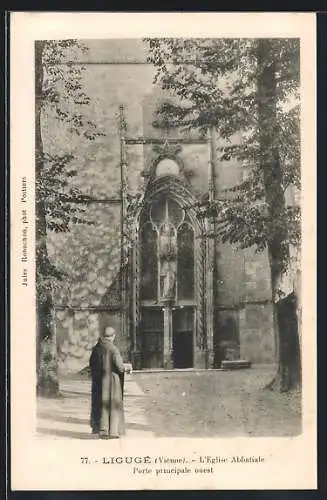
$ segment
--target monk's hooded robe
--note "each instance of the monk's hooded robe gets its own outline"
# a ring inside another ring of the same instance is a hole
[[[123,404],[123,391],[125,367],[121,356],[117,348],[110,339],[101,338],[92,350],[90,358],[90,369],[92,380],[91,415],[91,426],[93,433],[100,433],[105,435],[117,437],[125,433],[124,411]]]

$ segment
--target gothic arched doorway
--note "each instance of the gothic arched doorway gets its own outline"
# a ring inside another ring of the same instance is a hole
[[[186,206],[190,202],[177,191],[183,185],[166,177],[158,181],[152,188],[139,219],[138,256],[138,270],[136,278],[138,293],[136,297],[138,314],[137,344],[140,355],[142,368],[189,368],[195,366],[195,351],[201,334],[202,324],[203,274],[201,237],[199,239],[199,225],[191,209]]]

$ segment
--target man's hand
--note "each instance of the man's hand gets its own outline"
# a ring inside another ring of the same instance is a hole
[[[124,363],[126,373],[131,374],[133,370],[131,363]]]

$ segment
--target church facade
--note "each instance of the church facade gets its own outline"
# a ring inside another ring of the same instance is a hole
[[[75,63],[85,66],[83,80],[92,104],[85,110],[104,134],[91,144],[76,138],[69,143],[79,173],[73,181],[90,196],[85,213],[91,224],[75,224],[67,234],[48,234],[48,249],[51,257],[68,276],[55,291],[57,351],[61,373],[76,372],[86,367],[90,351],[103,327],[109,323],[117,330],[117,341],[125,359],[131,361],[135,369],[216,368],[225,359],[244,359],[257,363],[271,363],[275,360],[269,268],[266,254],[256,254],[254,249],[239,250],[215,237],[215,217],[203,217],[199,208],[213,200],[223,200],[225,190],[243,180],[244,172],[241,165],[219,160],[220,138],[213,132],[206,136],[153,127],[156,108],[168,97],[153,83],[154,68],[146,62],[146,48],[140,40],[88,42],[90,51]],[[52,148],[65,141],[65,134],[48,116],[43,119],[45,148]]]

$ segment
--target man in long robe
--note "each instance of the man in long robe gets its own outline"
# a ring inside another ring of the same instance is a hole
[[[117,348],[114,344],[115,332],[112,327],[106,327],[98,342],[92,350],[90,358],[90,368],[92,380],[91,419],[92,434],[98,434],[100,438],[118,438],[125,433],[124,411],[123,404],[123,389],[124,375],[125,371],[130,371],[130,367],[124,364],[121,356]]]

